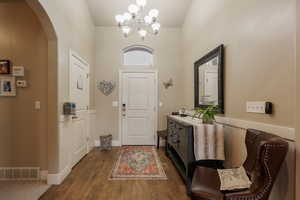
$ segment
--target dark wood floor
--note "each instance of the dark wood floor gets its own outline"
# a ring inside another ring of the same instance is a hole
[[[53,186],[39,199],[44,200],[187,200],[191,199],[186,195],[186,188],[176,170],[169,159],[164,154],[163,150],[159,150],[159,155],[168,178],[168,181],[109,181],[108,177],[117,158],[119,149],[116,148],[109,152],[103,152],[96,150],[94,150],[90,153],[73,169],[71,173],[61,185],[57,186]]]

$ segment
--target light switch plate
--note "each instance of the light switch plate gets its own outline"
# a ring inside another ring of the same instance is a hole
[[[246,111],[249,113],[260,113],[265,114],[266,112],[266,102],[264,101],[257,101],[253,102],[255,101],[251,102],[250,101],[246,103]]]
[[[41,102],[39,101],[35,101],[35,108],[36,110],[40,110],[41,108]]]

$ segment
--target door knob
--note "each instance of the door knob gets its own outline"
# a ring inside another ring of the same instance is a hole
[[[125,118],[126,114],[126,104],[122,104],[122,114]]]

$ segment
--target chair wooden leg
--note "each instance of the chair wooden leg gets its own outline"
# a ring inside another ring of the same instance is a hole
[[[159,135],[157,138],[157,149],[159,149],[160,139]]]

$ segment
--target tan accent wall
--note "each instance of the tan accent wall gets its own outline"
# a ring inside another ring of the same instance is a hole
[[[25,66],[25,77],[30,87],[22,89],[17,89],[17,97],[0,97],[0,121],[1,125],[0,138],[0,167],[17,166],[38,166],[43,169],[47,169],[47,91],[48,43],[46,35],[37,17],[28,5],[23,1],[14,1],[7,3],[0,2],[0,43],[1,41],[0,50],[1,59],[10,59],[14,65],[20,65]],[[41,101],[41,110],[34,110],[34,101]]]
[[[109,133],[113,134],[115,140],[119,139],[118,136],[118,108],[112,108],[112,101],[118,101],[118,88],[119,70],[122,66],[122,49],[132,45],[145,45],[154,49],[154,68],[159,70],[159,99],[163,104],[163,106],[159,108],[159,121],[158,128],[161,129],[166,128],[166,115],[173,111],[178,109],[182,104],[182,96],[183,90],[181,76],[182,72],[181,61],[180,38],[181,30],[178,28],[163,28],[160,34],[156,37],[150,36],[146,38],[144,42],[139,38],[137,36],[133,35],[128,38],[124,38],[119,30],[115,27],[97,27],[97,48],[96,53],[97,61],[95,77],[97,81],[106,80],[113,80],[117,82],[117,87],[111,95],[107,96],[103,95],[100,91],[96,90],[95,92],[97,115],[97,133],[94,139],[99,139],[98,135],[102,135],[105,133]],[[163,82],[168,80],[172,78],[174,82],[174,86],[166,90],[163,86]]]
[[[225,47],[225,114],[228,117],[284,126],[291,127],[295,126],[294,116],[295,82],[294,70],[295,62],[295,46],[294,42],[295,28],[295,0],[271,0],[261,1],[257,0],[247,1],[243,1],[229,0],[225,1],[213,0],[205,0],[201,1],[193,1],[182,29],[183,33],[183,37],[182,44],[183,48],[184,88],[185,106],[192,108],[194,104],[193,69],[193,63],[214,48],[223,43]],[[246,101],[270,101],[274,103],[274,115],[249,114],[245,112],[246,108]]]

